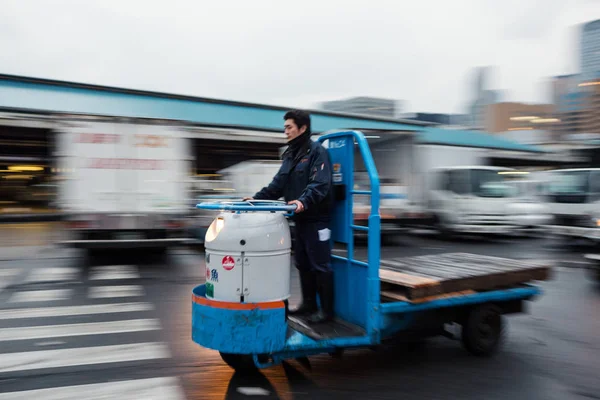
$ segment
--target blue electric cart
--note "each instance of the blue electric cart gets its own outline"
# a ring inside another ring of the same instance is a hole
[[[462,327],[462,341],[466,349],[476,355],[491,355],[497,349],[502,337],[504,314],[524,312],[525,302],[541,294],[541,289],[530,282],[548,279],[550,271],[548,267],[527,261],[459,253],[388,260],[380,259],[379,177],[367,141],[361,132],[346,131],[326,134],[317,139],[328,149],[333,167],[333,181],[336,195],[331,240],[338,245],[346,245],[346,256],[332,255],[335,286],[335,321],[326,324],[312,325],[297,317],[287,316],[287,300],[262,303],[245,302],[242,295],[239,302],[215,301],[206,297],[207,284],[194,287],[192,298],[192,340],[203,347],[219,351],[224,361],[234,369],[265,368],[279,364],[284,360],[320,354],[339,354],[346,349],[377,346],[386,340],[405,337],[420,338],[446,334],[445,325],[454,323]],[[260,206],[232,202],[226,203],[201,203],[197,207],[203,209],[229,211],[243,214],[247,212],[282,211],[293,213],[294,209],[286,204],[263,202]],[[370,195],[371,208],[367,226],[355,225],[353,219],[353,195]],[[370,191],[354,191],[355,155],[360,155],[370,180]],[[358,230],[367,231],[367,262],[354,259],[354,232]]]

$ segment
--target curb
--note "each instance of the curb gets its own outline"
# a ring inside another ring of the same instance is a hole
[[[61,221],[65,218],[65,214],[55,213],[49,213],[47,214],[16,214],[10,215],[4,214],[0,214],[0,223],[10,223],[33,222],[52,222]]]

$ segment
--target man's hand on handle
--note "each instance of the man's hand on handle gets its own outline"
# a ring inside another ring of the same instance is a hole
[[[297,207],[295,211],[297,213],[302,213],[300,212],[304,211],[304,207],[303,203],[298,200],[294,200],[287,203],[290,205],[296,205]]]
[[[290,201],[286,204],[291,205],[296,205],[296,207],[297,207],[295,211],[296,213],[300,213],[304,211],[305,208],[302,202],[298,200],[292,200],[294,201]],[[244,201],[251,201],[255,199],[251,197],[250,197],[245,197],[241,200]]]

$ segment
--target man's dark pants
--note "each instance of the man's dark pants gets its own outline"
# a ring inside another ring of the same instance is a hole
[[[296,266],[299,271],[303,298],[301,307],[290,314],[305,315],[317,313],[311,317],[312,322],[323,322],[333,317],[333,273],[331,263],[330,223],[323,221],[296,221],[295,228],[295,235],[294,254]],[[318,292],[322,311],[318,312],[316,297]]]

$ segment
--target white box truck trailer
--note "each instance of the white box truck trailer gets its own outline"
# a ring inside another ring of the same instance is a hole
[[[433,227],[448,233],[513,233],[517,225],[509,206],[513,200],[503,182],[504,178],[502,174],[505,169],[488,166],[487,153],[485,149],[451,146],[423,144],[413,141],[411,137],[406,136],[373,145],[373,156],[382,180],[380,212],[382,219],[382,231],[387,232],[387,226],[391,226],[390,232],[411,228]],[[386,193],[384,177],[397,183],[388,188],[396,193]],[[356,208],[366,215],[370,209],[367,204]],[[356,222],[365,224],[366,220]]]
[[[192,163],[190,143],[176,127],[166,125],[95,121],[70,121],[61,126],[57,132],[56,163],[61,179],[59,189],[59,204],[66,215],[67,239],[59,244],[71,247],[91,249],[148,247],[162,250],[187,241],[184,227],[186,215],[190,212],[188,188],[188,178]]]

